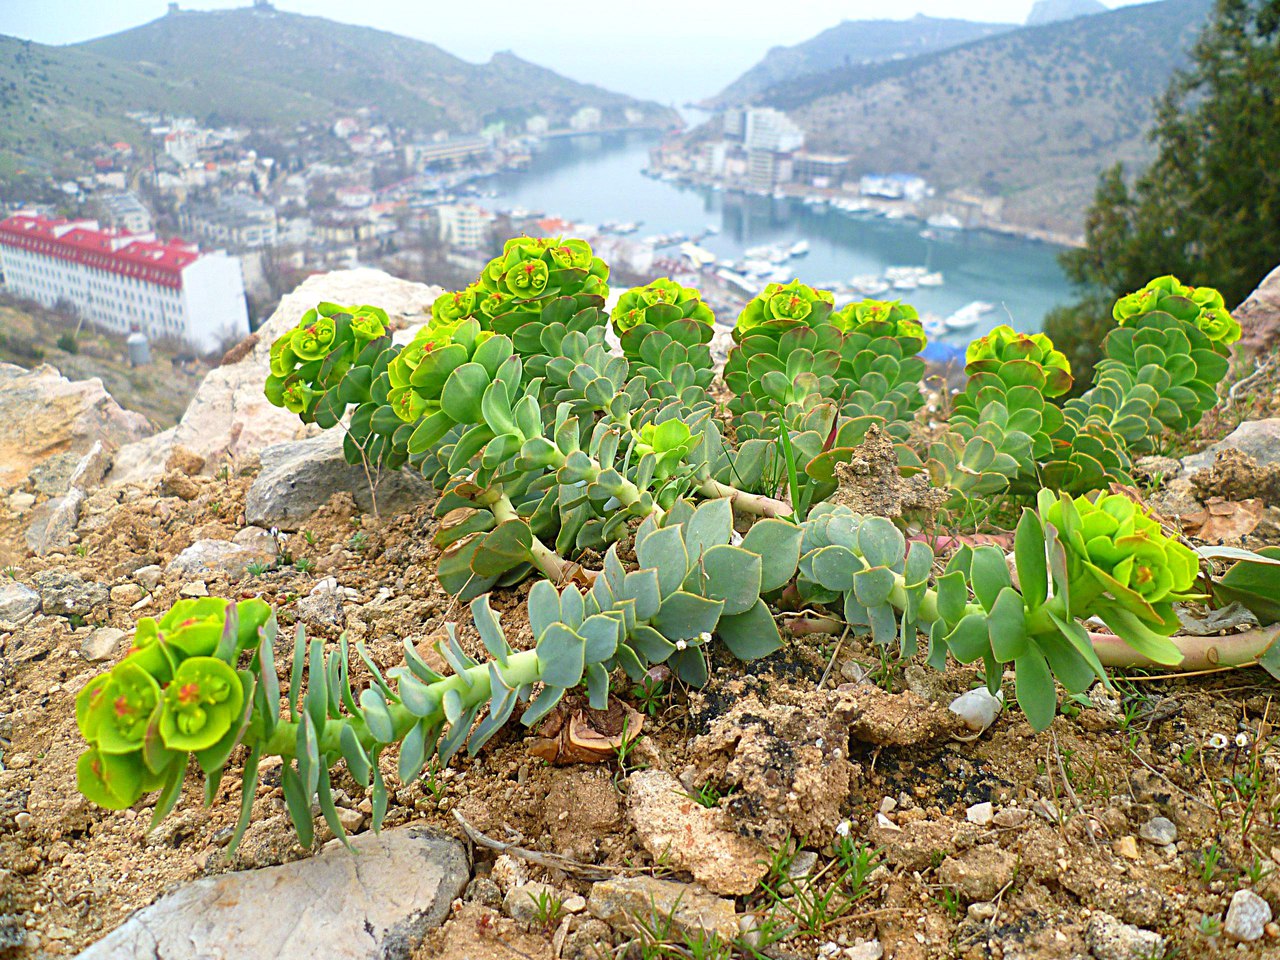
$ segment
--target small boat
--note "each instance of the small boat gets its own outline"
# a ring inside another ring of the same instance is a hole
[[[963,228],[963,224],[961,220],[953,214],[947,213],[942,213],[929,216],[926,222],[929,227],[946,230],[959,230]]]
[[[804,256],[809,253],[810,246],[808,241],[802,239],[793,244],[789,251],[790,257],[794,258]]]
[[[930,272],[922,275],[918,278],[918,285],[934,287],[943,285],[944,279],[942,272]]]
[[[995,309],[994,304],[984,301],[973,301],[951,315],[944,321],[947,328],[951,330],[967,329],[977,324],[982,317]]]

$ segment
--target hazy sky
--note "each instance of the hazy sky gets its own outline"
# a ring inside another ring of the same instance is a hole
[[[1033,0],[907,0],[893,5],[876,0],[586,0],[560,4],[520,0],[276,0],[277,9],[370,26],[430,41],[467,60],[484,61],[495,51],[507,49],[571,77],[666,102],[712,94],[760,59],[770,46],[795,44],[844,19],[905,18],[920,12],[932,16],[1022,23]],[[165,14],[166,0],[0,0],[0,33],[52,44],[71,43],[123,30]],[[182,0],[183,8],[205,9],[246,6],[249,0]],[[1104,0],[1110,7],[1125,0]]]

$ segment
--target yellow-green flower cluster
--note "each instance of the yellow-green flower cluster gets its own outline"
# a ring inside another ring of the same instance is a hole
[[[854,332],[861,333],[873,338],[886,337],[897,339],[904,347],[904,355],[914,355],[925,347],[927,339],[915,308],[900,301],[880,301],[872,299],[865,299],[847,305],[831,315],[831,322],[845,333]]]
[[[297,325],[280,336],[271,345],[269,356],[270,373],[263,390],[273,404],[301,415],[312,411],[317,400],[325,391],[338,383],[357,361],[366,346],[387,333],[389,321],[384,309],[367,305],[346,306],[323,302],[305,313]]]
[[[240,652],[257,643],[258,629],[272,615],[269,605],[257,599],[236,605],[237,627],[234,637],[224,638],[229,602],[215,597],[180,601],[159,621],[148,617],[139,621],[131,651],[120,663],[85,686],[76,697],[76,722],[89,747],[77,762],[78,787],[84,795],[98,805],[112,809],[129,808],[144,792],[159,789],[171,779],[181,779],[191,752],[206,770],[225,760],[218,746],[227,746],[239,734],[246,693],[234,666]]]
[[[742,337],[767,324],[780,321],[789,326],[799,323],[809,325],[825,321],[829,317],[834,305],[834,298],[831,292],[813,288],[796,279],[787,284],[771,283],[757,296],[749,302],[738,317],[733,333],[734,339],[740,341]]]
[[[1000,325],[982,337],[971,342],[966,351],[966,372],[970,375],[980,372],[995,372],[1004,364],[1015,360],[1031,362],[1040,368],[1045,380],[1043,392],[1048,397],[1060,396],[1070,390],[1073,380],[1069,362],[1046,335],[1021,333],[1006,325]]]
[[[1166,313],[1195,326],[1216,344],[1228,345],[1240,339],[1242,332],[1241,326],[1226,307],[1222,296],[1214,287],[1190,287],[1169,274],[1152,280],[1141,289],[1118,299],[1113,307],[1113,317],[1122,326],[1134,325],[1140,317],[1157,312]]]
[[[632,288],[622,294],[611,314],[613,329],[619,336],[643,323],[661,329],[670,323],[683,319],[691,319],[710,326],[714,324],[714,313],[701,299],[701,293],[696,289],[683,286],[668,278],[659,278],[644,286]]]

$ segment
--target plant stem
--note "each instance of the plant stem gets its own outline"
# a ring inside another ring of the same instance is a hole
[[[743,512],[762,517],[788,517],[794,513],[792,506],[784,501],[757,494],[750,493],[709,478],[696,488],[697,493],[707,499],[729,499],[733,507]]]
[[[395,735],[393,742],[401,740],[413,725],[424,719],[431,723],[444,723],[444,712],[440,704],[448,690],[456,690],[460,695],[464,712],[479,704],[489,700],[492,694],[489,662],[476,664],[461,674],[450,675],[429,686],[437,707],[423,719],[414,715],[399,703],[389,703],[388,708],[392,717]],[[346,717],[338,719],[328,718],[318,737],[320,755],[335,756],[341,753],[340,737],[343,726],[350,725],[366,750],[372,748],[376,742],[362,717]],[[499,675],[508,686],[514,689],[536,682],[540,678],[541,664],[535,649],[508,655],[505,666],[495,666]],[[287,759],[296,755],[298,722],[282,721],[262,746],[263,755],[278,755]],[[251,738],[247,735],[246,742],[253,746]]]
[[[571,564],[548,547],[537,537],[531,535],[530,556],[535,567],[546,577],[554,583],[562,582]],[[518,513],[507,495],[503,493],[489,506],[495,518],[499,523],[509,520],[520,520]]]
[[[1273,644],[1280,642],[1280,626],[1270,626],[1232,635],[1205,637],[1178,635],[1169,638],[1183,654],[1183,660],[1173,668],[1153,662],[1137,653],[1114,634],[1093,631],[1089,633],[1094,649],[1103,665],[1110,667],[1136,667],[1169,670],[1190,671],[1226,667],[1238,667],[1255,664]]]

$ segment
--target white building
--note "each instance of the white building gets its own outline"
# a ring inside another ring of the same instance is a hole
[[[437,210],[440,221],[441,239],[462,250],[481,250],[485,248],[488,239],[490,214],[476,206],[471,204],[440,205]]]
[[[747,150],[756,150],[785,153],[797,150],[803,147],[805,138],[804,131],[781,111],[771,108],[753,108],[745,112],[744,133],[744,145]]]
[[[572,129],[580,131],[597,129],[601,125],[602,115],[601,110],[595,107],[584,106],[570,117],[569,124]]]
[[[129,232],[138,234],[150,232],[152,226],[150,213],[137,196],[131,192],[114,194],[105,194],[99,200],[107,218],[112,225]]]
[[[166,135],[164,139],[164,152],[181,166],[189,166],[198,162],[200,141],[198,134],[194,130],[176,129]]]
[[[250,333],[240,261],[221,252],[202,253],[195,245],[174,239],[161,242],[153,235],[101,229],[96,221],[53,219],[22,212],[0,222],[0,265],[7,290],[51,307],[60,302],[68,303],[89,321],[120,334],[139,329],[151,338],[166,337],[182,340],[201,352],[215,350],[231,337],[242,337]]]
[[[528,134],[538,136],[543,135],[547,133],[550,125],[548,119],[545,115],[536,115],[528,118],[525,122],[525,129]]]
[[[919,176],[903,173],[893,173],[886,175],[873,174],[861,176],[859,183],[859,191],[862,195],[913,202],[918,202],[926,196],[928,188],[927,182]]]

